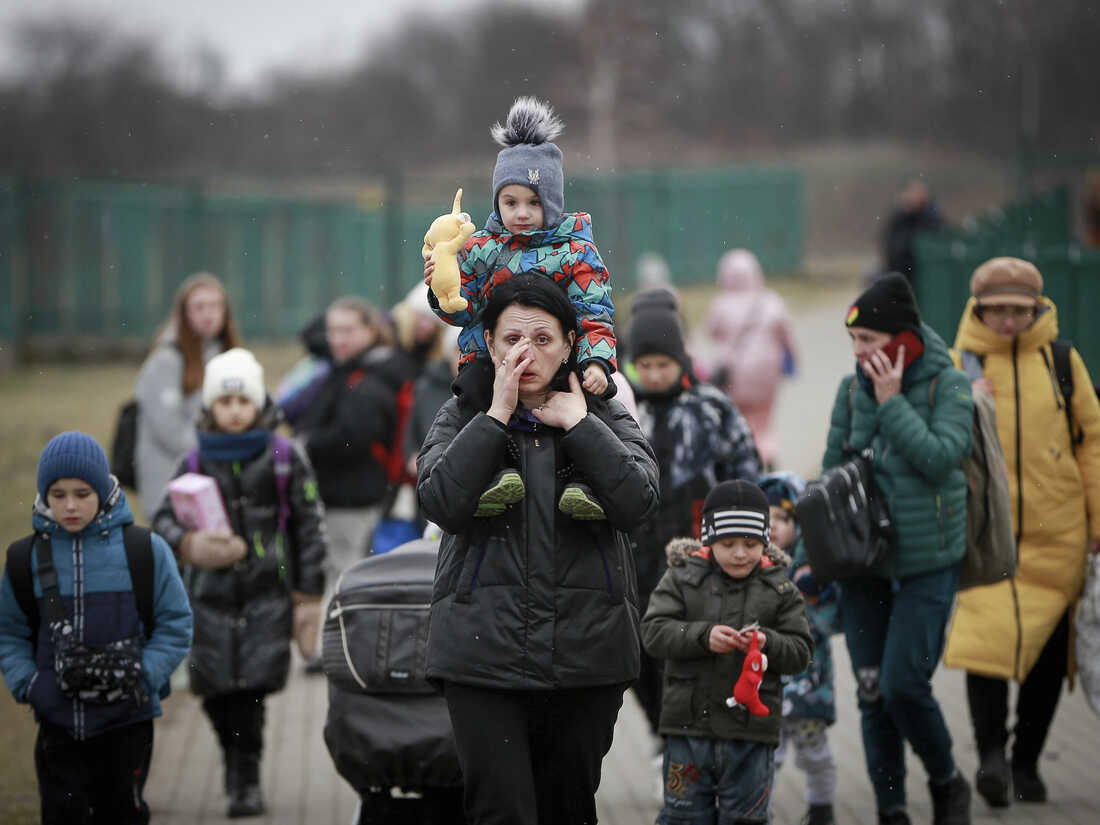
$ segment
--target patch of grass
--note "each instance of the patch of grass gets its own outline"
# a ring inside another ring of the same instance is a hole
[[[30,516],[35,494],[38,455],[48,440],[61,431],[80,430],[91,434],[109,451],[117,410],[132,394],[137,368],[133,363],[88,365],[44,364],[0,374],[0,395],[4,404],[4,414],[0,419],[0,552],[6,553],[8,543],[31,532]],[[16,704],[7,690],[0,691],[0,821],[8,825],[30,825],[38,821],[39,807],[33,757],[36,726],[28,706]],[[259,346],[253,349],[264,367],[268,385],[272,389],[302,352],[295,344]],[[127,496],[136,515],[141,513],[140,502],[135,494]]]

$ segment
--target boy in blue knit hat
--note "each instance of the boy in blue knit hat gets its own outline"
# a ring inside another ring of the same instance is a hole
[[[193,618],[172,551],[159,536],[143,533],[146,569],[151,568],[151,629],[144,624],[141,601],[134,589],[124,534],[134,518],[100,445],[84,432],[65,432],[50,440],[40,455],[32,520],[34,535],[10,545],[0,586],[0,669],[16,702],[31,704],[40,727],[34,752],[43,823],[148,823],[150,814],[142,796],[152,754],[153,718],[161,714],[160,700],[169,694],[169,676],[189,651]]]

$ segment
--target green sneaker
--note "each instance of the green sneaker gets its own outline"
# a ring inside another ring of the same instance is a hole
[[[494,517],[503,514],[508,506],[521,500],[525,495],[525,485],[519,473],[513,469],[506,469],[499,472],[481,496],[474,517]]]
[[[588,486],[576,482],[568,484],[558,502],[558,509],[577,520],[601,520],[606,518],[604,510]]]

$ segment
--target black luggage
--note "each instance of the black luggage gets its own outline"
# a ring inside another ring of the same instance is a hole
[[[400,546],[383,555],[367,557],[351,566],[341,576],[325,614],[322,651],[324,670],[329,682],[329,708],[323,736],[337,770],[364,798],[364,804],[396,788],[403,793],[452,796],[461,788],[461,777],[447,706],[443,697],[425,679],[430,603],[438,549],[438,543],[419,539]],[[453,821],[461,822],[461,810],[457,810]]]

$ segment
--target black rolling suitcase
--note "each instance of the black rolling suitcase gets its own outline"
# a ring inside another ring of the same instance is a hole
[[[323,737],[338,772],[362,797],[361,825],[377,822],[462,823],[460,771],[446,701],[425,679],[430,603],[438,549],[437,542],[419,540],[402,545],[383,555],[367,557],[346,569],[340,578],[325,615],[322,650],[324,670],[329,686],[329,708]]]

